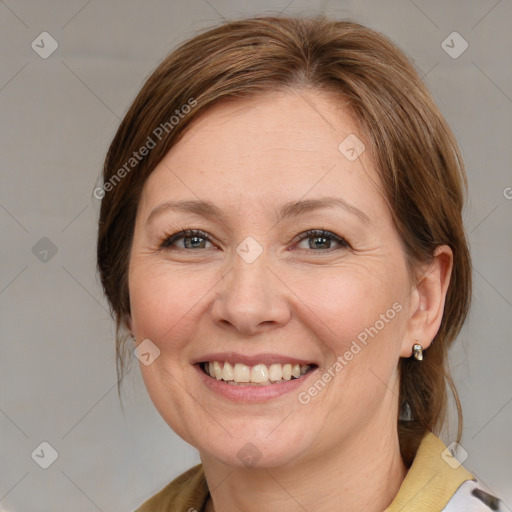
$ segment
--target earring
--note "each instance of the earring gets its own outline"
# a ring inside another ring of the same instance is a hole
[[[420,361],[423,360],[423,348],[420,343],[415,343],[413,346],[413,352],[415,359]],[[418,340],[416,339],[415,341],[417,342]]]

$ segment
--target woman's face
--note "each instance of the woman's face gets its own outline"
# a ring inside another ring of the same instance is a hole
[[[356,143],[365,139],[342,105],[324,93],[300,91],[220,103],[196,120],[145,182],[138,210],[129,267],[130,325],[143,356],[140,368],[149,394],[158,411],[173,430],[204,455],[234,466],[257,464],[261,467],[276,467],[320,457],[347,446],[358,437],[396,432],[399,356],[410,356],[413,341],[408,334],[410,285],[404,252],[367,150]],[[234,371],[234,379],[264,381],[259,384],[227,384]],[[198,363],[211,362],[216,376],[207,376]],[[171,236],[188,229],[201,231],[190,234]]]

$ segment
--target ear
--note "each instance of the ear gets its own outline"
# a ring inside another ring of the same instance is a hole
[[[441,324],[446,296],[450,280],[453,264],[453,253],[450,247],[446,245],[441,245],[436,248],[432,262],[420,269],[418,281],[411,291],[410,304],[410,316],[400,353],[401,357],[411,357],[413,344],[418,343],[425,349],[429,347],[437,333]]]

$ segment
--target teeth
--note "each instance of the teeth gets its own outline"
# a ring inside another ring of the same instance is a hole
[[[237,363],[234,365],[233,378],[236,382],[242,382],[246,383],[251,381],[251,368],[243,364]]]
[[[250,371],[250,381],[256,383],[261,383],[269,381],[268,377],[269,371],[266,366],[267,365],[261,364],[252,367]]]
[[[231,364],[226,362],[223,367],[222,374],[222,380],[229,381],[234,380],[233,366],[229,365]]]
[[[251,367],[241,363],[237,363],[233,365],[228,362],[211,361],[202,365],[208,375],[218,380],[223,380],[235,385],[239,383],[252,384],[267,385],[272,383],[288,381],[294,378],[299,378],[307,373],[311,365],[288,364],[272,364],[268,367],[264,364],[258,364]]]
[[[282,366],[279,364],[271,364],[269,368],[269,380],[274,382],[279,381],[282,379]]]
[[[222,378],[223,371],[218,361],[214,361],[213,364],[214,373],[214,377],[218,380],[221,380]],[[211,365],[210,368],[210,374],[212,377],[211,372]],[[212,364],[211,362],[210,365]]]

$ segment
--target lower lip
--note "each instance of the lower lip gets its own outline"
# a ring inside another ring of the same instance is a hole
[[[202,380],[209,389],[236,402],[265,402],[291,392],[303,385],[318,368],[309,371],[301,377],[281,383],[272,384],[261,386],[242,386],[228,384],[224,381],[213,378],[205,374],[198,363],[194,365]]]

